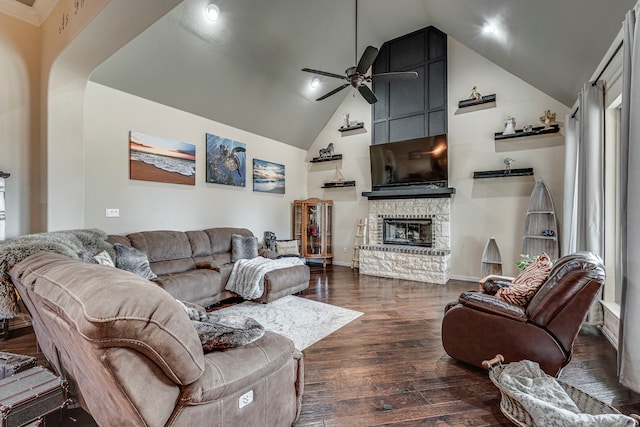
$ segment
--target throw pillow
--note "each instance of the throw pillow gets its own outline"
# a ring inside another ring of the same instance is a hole
[[[276,243],[276,251],[278,255],[294,255],[299,256],[298,240],[277,240]]]
[[[116,255],[115,266],[120,269],[128,271],[138,275],[139,276],[146,279],[152,279],[158,276],[151,270],[147,256],[144,252],[129,246],[118,243],[113,244]]]
[[[510,286],[499,289],[495,295],[504,300],[513,304],[525,307],[533,297],[545,280],[546,280],[553,265],[552,261],[546,253],[542,253],[539,257],[519,274],[512,282]]]
[[[240,259],[250,259],[258,257],[258,241],[257,237],[253,236],[244,236],[236,234],[232,234],[232,254],[231,261],[235,262]]]
[[[98,264],[105,265],[113,267],[115,267],[115,265],[111,257],[107,251],[103,249],[103,251],[93,256],[93,258]]]

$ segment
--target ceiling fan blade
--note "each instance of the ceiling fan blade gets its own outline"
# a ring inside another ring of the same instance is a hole
[[[345,75],[340,75],[328,72],[311,69],[307,68],[303,68],[302,71],[325,76],[330,77],[342,79],[346,79]]]
[[[358,90],[363,97],[369,104],[373,104],[377,102],[377,99],[375,95],[367,85],[363,84],[361,84],[358,88]]]
[[[356,68],[356,72],[362,75],[364,75],[371,66],[375,60],[378,54],[378,49],[372,46],[368,46],[363,53],[358,63]]]
[[[351,85],[348,83],[345,84],[335,89],[316,99],[316,101],[319,101],[324,99],[332,95],[333,95],[347,87]]]
[[[371,80],[381,82],[385,81],[398,80],[406,80],[415,79],[418,77],[418,73],[414,71],[409,72],[393,72],[376,74],[370,76]]]

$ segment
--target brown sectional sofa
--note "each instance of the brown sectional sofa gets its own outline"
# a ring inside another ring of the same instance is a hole
[[[231,263],[232,252],[231,237],[234,234],[245,236],[253,236],[250,230],[242,228],[211,228],[199,231],[148,231],[132,233],[125,236],[111,235],[106,240],[111,243],[119,243],[131,246],[146,253],[149,260],[151,269],[158,277],[152,280],[177,299],[194,303],[206,307],[236,295],[224,289],[233,267]],[[267,273],[264,278],[264,295],[255,301],[270,302],[283,296],[300,292],[309,286],[309,268],[305,265],[284,268]],[[262,255],[270,255],[272,251],[264,251]]]
[[[303,357],[288,338],[269,332],[253,343],[235,348],[204,354],[198,335],[188,317],[174,297],[153,283],[132,273],[107,266],[85,263],[57,253],[42,252],[30,256],[17,264],[10,270],[11,278],[32,318],[32,323],[42,352],[57,372],[68,380],[82,407],[89,411],[100,426],[290,426],[299,414],[303,385]],[[157,265],[169,266],[173,263],[154,258]],[[167,254],[175,253],[175,246],[167,250]],[[250,401],[245,407],[239,403]],[[175,269],[167,267],[165,273]]]

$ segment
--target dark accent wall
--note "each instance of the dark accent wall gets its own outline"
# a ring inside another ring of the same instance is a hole
[[[373,65],[373,74],[400,71],[417,71],[418,79],[373,83],[373,90],[379,101],[372,106],[372,144],[391,142],[447,133],[447,35],[434,27],[431,26],[384,43]]]

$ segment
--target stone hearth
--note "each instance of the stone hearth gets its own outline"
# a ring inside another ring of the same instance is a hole
[[[422,198],[420,199],[395,199],[369,200],[368,231],[368,243],[360,247],[359,262],[359,273],[369,275],[444,284],[449,280],[450,240],[450,198]],[[426,247],[406,245],[392,245],[383,243],[384,220],[391,218],[396,219],[419,220],[431,219],[432,233],[432,247]]]

